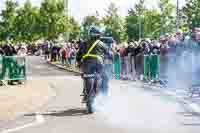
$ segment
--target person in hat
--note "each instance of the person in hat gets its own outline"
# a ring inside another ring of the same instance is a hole
[[[18,69],[18,73],[17,73],[19,77],[23,77],[25,80],[26,76],[26,68],[24,67],[26,67],[25,63],[25,59],[27,55],[27,50],[25,45],[21,46],[21,47],[18,51],[17,55],[18,55],[16,64],[14,65],[16,65],[16,69]],[[21,80],[17,80],[19,84],[22,84],[22,81]]]
[[[136,73],[135,72],[135,59],[134,61],[135,57],[135,49],[137,46],[136,42],[131,42],[133,41],[129,42],[129,44],[125,51],[125,53],[128,59],[127,61],[127,65],[128,79],[135,80]]]
[[[105,54],[109,52],[108,49],[108,48],[101,40],[102,35],[103,33],[100,28],[95,26],[91,26],[88,31],[88,35],[89,37],[87,43],[86,42],[87,46],[86,52],[85,50],[84,53],[80,53],[76,54],[82,56],[77,58],[81,59],[81,66],[80,64],[81,69],[85,76],[86,75],[95,75],[95,81],[94,86],[97,87],[101,87],[99,88],[95,88],[102,90],[102,83],[101,83],[103,72],[104,63],[103,61]],[[89,94],[91,90],[92,89],[96,89],[94,88],[89,87],[93,84],[91,80],[87,80],[89,79],[83,77],[86,87],[83,89],[86,89],[82,92],[85,92],[84,95],[83,101],[84,103],[86,99],[87,101],[87,94]],[[91,108],[88,113],[93,113],[93,111]],[[81,52],[80,50],[79,52]],[[98,86],[99,85],[101,86]]]

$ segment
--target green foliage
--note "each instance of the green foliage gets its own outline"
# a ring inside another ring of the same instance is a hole
[[[176,19],[173,15],[173,12],[175,12],[175,5],[172,4],[171,0],[161,0],[159,1],[161,13],[161,34],[167,33],[171,33],[175,31],[176,25]]]
[[[103,21],[102,19],[104,25],[106,26],[106,30],[111,33],[112,33],[113,38],[118,42],[125,41],[127,39],[126,34],[124,27],[125,24],[122,18],[121,19],[121,15],[120,17],[118,13],[118,9],[115,4],[116,3],[111,3],[107,10],[107,14],[106,15],[103,19]]]
[[[82,33],[81,33],[83,38],[87,38],[88,37],[88,33],[89,27],[93,25],[102,27],[100,26],[104,25],[106,29],[104,29],[108,32],[112,33],[113,38],[118,42],[119,42],[127,40],[127,35],[125,29],[124,30],[125,23],[121,16],[118,13],[118,9],[114,3],[111,3],[107,10],[106,11],[106,15],[101,19],[98,18],[98,13],[97,13],[94,15],[86,16],[83,21],[82,26]]]
[[[101,21],[97,16],[97,14],[94,15],[86,16],[83,21],[82,26],[82,33],[81,34],[83,35],[80,35],[84,38],[88,38],[88,31],[91,25],[92,26],[93,25],[100,26],[101,22]]]
[[[148,20],[153,18],[150,18],[152,17],[147,15],[151,15],[151,11],[146,9],[144,5],[145,5],[145,1],[144,0],[140,0],[139,3],[138,3],[134,6],[135,7],[130,9],[129,8],[128,15],[126,18],[126,31],[128,35],[129,40],[139,40],[140,36],[139,34],[140,30],[141,30],[141,36],[144,37],[149,35],[149,32],[151,32],[151,29],[149,29],[148,25],[152,26],[152,23]],[[141,29],[140,28],[141,25]]]
[[[182,10],[184,14],[185,15],[187,16],[189,25],[190,28],[199,27],[200,27],[200,1],[198,0],[187,0],[187,2],[185,6],[184,6]]]
[[[81,38],[80,37],[80,32],[81,32],[80,28],[81,28],[78,22],[72,17],[70,19],[70,40],[77,39]]]
[[[17,2],[11,0],[7,0],[5,3],[5,7],[7,7],[3,10],[2,11],[0,16],[1,16],[0,26],[1,28],[1,32],[0,34],[1,40],[6,40],[8,38],[12,38],[14,35],[14,27],[15,29],[14,23],[16,16],[16,11],[18,4]]]
[[[146,10],[144,14],[145,18],[144,16],[144,37],[151,38],[156,38],[160,36],[161,26],[161,14],[156,10]]]
[[[74,18],[70,17],[70,23],[68,27],[66,27],[66,17],[64,13],[64,0],[43,0],[41,4],[40,8],[34,7],[32,5],[30,1],[31,0],[27,0],[23,6],[18,6],[17,2],[16,2],[12,0],[7,0],[5,4],[6,4],[6,8],[4,9],[0,15],[2,19],[0,21],[0,40],[5,40],[8,38],[10,38],[15,41],[26,41],[30,42],[35,41],[39,39],[47,39],[52,40],[56,39],[62,34],[66,31],[67,28],[69,28],[70,34],[72,39],[78,38],[80,34],[80,27],[78,23]]]
[[[32,6],[30,1],[28,0],[27,0],[23,7],[22,7],[17,10],[17,13],[14,24],[15,26],[15,40],[26,41],[30,41],[28,42],[34,41],[40,38],[40,33],[38,29],[39,25],[39,23],[38,23],[40,18],[39,17],[39,12],[38,8],[36,8]]]
[[[141,24],[141,30],[143,39],[144,38],[157,38],[161,35],[159,34],[170,33],[171,33],[175,31],[175,25],[176,27],[175,18],[176,17],[172,16],[172,15],[174,11],[175,7],[171,2],[170,0],[160,0],[159,3],[161,12],[155,9],[149,9],[145,8],[145,0],[140,0],[138,4],[135,5],[135,7],[130,9],[126,18],[126,31],[128,35],[129,40],[133,40],[131,39],[138,40],[139,38],[139,24]]]
[[[130,9],[128,12],[128,16],[126,18],[126,32],[128,36],[128,39],[131,40],[138,40],[139,38],[139,25],[138,20],[139,18],[135,10],[134,9]]]
[[[64,14],[64,6],[62,6],[60,5],[64,5],[64,1],[52,0],[44,0],[41,5],[40,10],[40,29],[43,34],[43,37],[50,40],[56,39],[59,35],[60,34],[65,32],[66,30],[66,18]]]
[[[143,14],[146,9],[144,5],[145,5],[145,0],[139,0],[139,3],[135,5],[135,8],[136,14],[140,15],[144,15]]]
[[[42,0],[41,6],[37,7],[32,6],[30,0],[27,0],[23,6],[19,6],[16,0],[6,0],[5,7],[0,14],[0,41],[4,41],[9,38],[15,41],[35,41],[39,39],[45,39],[54,40],[65,34],[67,30],[70,32],[70,40],[75,39],[82,37],[83,39],[87,38],[88,33],[88,29],[91,25],[95,25],[99,26],[104,25],[107,31],[112,33],[114,39],[118,42],[126,41],[127,39],[132,40],[132,39],[137,40],[139,39],[139,24],[141,24],[142,37],[155,38],[159,37],[161,33],[171,33],[175,31],[176,25],[176,17],[172,15],[175,11],[175,7],[172,3],[172,0],[159,0],[159,7],[160,11],[156,9],[149,9],[145,7],[145,0],[140,0],[133,8],[129,9],[128,14],[125,19],[120,16],[118,12],[119,10],[113,1],[109,6],[106,11],[106,15],[101,18],[98,15],[98,13],[91,15],[85,17],[81,25],[73,18],[75,17],[69,17],[69,23],[67,26],[67,19],[64,12],[64,0]],[[187,16],[189,22],[185,23],[181,23],[181,28],[185,31],[187,31],[188,23],[190,23],[190,27],[200,27],[200,0],[187,0],[187,3],[184,7],[181,12],[182,14]]]

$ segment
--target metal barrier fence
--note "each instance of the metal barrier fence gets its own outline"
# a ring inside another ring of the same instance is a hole
[[[134,57],[134,56],[126,58],[120,58],[119,55],[115,57],[114,62],[114,71],[115,79],[119,79],[125,75],[122,74],[124,74],[129,78],[133,79],[138,78],[140,78],[141,75],[143,75],[144,80],[157,80],[159,79],[160,65],[160,55],[154,54],[148,55],[144,55],[140,54],[140,55]],[[122,62],[127,62],[124,64],[120,63]],[[122,66],[125,65],[126,65],[126,67]],[[124,70],[125,69],[127,70]]]
[[[159,76],[158,78],[159,74],[159,70],[160,60],[160,56],[156,54],[151,54],[153,55],[144,55],[144,80],[158,80]]]
[[[0,80],[26,80],[26,59],[25,57],[17,56],[0,56]]]

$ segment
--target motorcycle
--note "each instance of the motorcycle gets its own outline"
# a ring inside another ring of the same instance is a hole
[[[96,74],[82,74],[83,84],[84,88],[83,91],[83,95],[82,95],[84,98],[83,103],[86,103],[87,110],[89,114],[91,114],[95,112],[95,110],[93,106],[93,105],[95,98],[97,95],[99,91],[101,81],[98,77],[98,74],[94,73]]]

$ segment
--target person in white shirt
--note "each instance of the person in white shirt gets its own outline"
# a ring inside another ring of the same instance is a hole
[[[26,70],[25,59],[27,55],[27,50],[25,46],[22,46],[18,51],[17,55],[16,59],[17,57],[17,66],[19,70],[19,73],[18,73],[20,77],[21,77],[25,78],[26,76]],[[22,83],[21,80],[17,81],[21,84]]]

